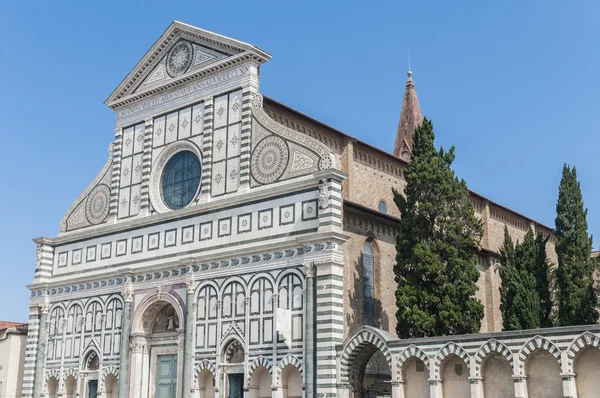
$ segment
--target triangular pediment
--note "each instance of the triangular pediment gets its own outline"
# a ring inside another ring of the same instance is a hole
[[[260,64],[270,59],[270,55],[262,50],[249,44],[189,25],[175,20],[107,99],[105,104],[114,109],[125,103],[130,103],[141,97],[146,97],[165,90],[171,89],[217,70],[225,66],[251,59]]]

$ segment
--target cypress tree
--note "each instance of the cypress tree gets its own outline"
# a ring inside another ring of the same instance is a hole
[[[538,256],[537,244],[532,231],[528,231],[522,243],[514,245],[505,226],[504,244],[500,251],[501,261],[500,273],[502,281],[500,290],[501,296],[501,310],[503,317],[503,330],[512,330],[530,329],[539,327],[541,315],[539,294],[537,290],[536,269],[536,264]]]
[[[587,233],[588,226],[586,221],[587,211],[584,207],[580,184],[577,178],[575,166],[571,169],[566,163],[563,168],[562,176],[559,188],[559,194],[556,208],[557,214],[555,222],[557,239],[556,248],[558,263],[556,274],[558,305],[558,321],[561,326],[591,324],[596,323],[598,316],[596,309],[597,299],[593,286],[593,280],[592,276],[594,269],[591,257],[592,245],[592,239]]]
[[[535,275],[537,287],[537,291],[539,295],[540,303],[540,307],[539,326],[543,328],[553,326],[552,319],[552,300],[550,290],[551,265],[547,257],[546,248],[549,237],[544,238],[542,234],[538,234],[535,242],[537,249],[537,255],[535,269]]]
[[[457,178],[451,167],[455,157],[453,146],[447,153],[444,149],[435,150],[434,135],[432,122],[424,118],[423,123],[415,129],[413,152],[411,161],[404,171],[406,183],[404,191],[406,198],[394,190],[394,200],[401,213],[400,227],[396,245],[397,255],[394,271],[398,287],[396,292],[397,314],[397,334],[402,338],[469,333],[479,332],[483,313],[483,306],[474,296],[479,275],[476,265],[477,259],[476,254],[482,230],[481,223],[475,216],[465,181]]]

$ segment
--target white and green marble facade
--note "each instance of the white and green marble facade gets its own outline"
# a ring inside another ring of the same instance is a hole
[[[346,398],[363,396],[362,373],[371,355],[378,350],[391,371],[392,397],[483,397],[485,383],[482,368],[489,352],[504,356],[511,365],[510,384],[515,397],[527,398],[528,357],[543,351],[559,362],[560,396],[555,388],[552,397],[585,397],[577,387],[576,362],[580,351],[600,345],[600,327],[588,327],[410,340],[403,340],[367,325],[345,339],[344,275],[348,260],[342,218],[342,183],[345,178],[328,147],[317,139],[280,124],[263,110],[263,99],[259,92],[259,68],[271,55],[248,44],[177,22],[173,23],[105,102],[116,114],[116,127],[107,162],[93,181],[70,206],[61,223],[58,237],[34,239],[38,246],[35,275],[31,286],[30,316],[23,391],[23,397],[89,397],[90,382],[97,383],[100,398],[157,398],[158,357],[174,355],[177,373],[173,398],[229,398],[229,374],[243,375],[243,398]],[[162,200],[160,182],[165,163],[180,151],[192,151],[201,162],[201,183],[190,205],[171,211]],[[465,362],[468,395],[443,393],[446,358],[453,356]],[[425,391],[402,369],[416,358],[425,363]]]

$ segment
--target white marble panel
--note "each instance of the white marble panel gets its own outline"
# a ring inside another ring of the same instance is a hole
[[[191,108],[186,108],[179,111],[179,128],[178,139],[182,139],[187,138],[190,136],[191,127],[192,123],[191,116]]]
[[[192,112],[192,126],[191,135],[197,135],[202,134],[204,129],[204,103],[201,103],[194,106]]]
[[[232,159],[227,160],[227,182],[226,191],[227,193],[234,192],[238,191],[239,181],[239,174],[240,161],[239,157]]]
[[[143,152],[144,144],[144,139],[145,127],[143,123],[139,124],[134,127],[134,142],[133,153],[136,154],[141,153]]]
[[[226,176],[226,172],[225,167],[226,163],[227,162],[223,161],[221,162],[213,164],[212,177],[212,196],[219,195],[225,193]]]
[[[243,91],[239,90],[229,94],[229,98],[228,121],[229,124],[235,123],[241,120],[242,108],[242,92]]]
[[[240,154],[241,132],[241,125],[240,123],[228,127],[227,151],[227,156],[230,157],[238,156]]]
[[[129,127],[123,131],[122,144],[122,151],[121,156],[124,157],[129,156],[133,153],[134,139],[134,127]]]
[[[123,188],[119,190],[118,214],[118,218],[123,218],[129,216],[130,193],[130,189],[129,187],[127,188]]]
[[[227,129],[223,128],[221,129],[215,130],[213,137],[213,149],[212,153],[213,157],[213,162],[217,162],[225,159],[227,154],[227,137],[226,133]]]
[[[213,114],[214,122],[214,128],[219,128],[225,126],[227,123],[227,101],[228,95],[224,95],[219,97],[215,98],[214,105],[214,116]]]
[[[130,208],[130,214],[131,216],[136,215],[139,213],[141,202],[141,184],[131,185],[131,192],[130,197],[131,195]]]
[[[131,184],[136,184],[141,182],[142,178],[142,160],[143,154],[140,153],[133,156],[131,182]]]
[[[165,130],[166,132],[165,124],[166,116],[162,116],[154,119],[153,134],[153,147],[155,147],[163,145],[165,140]]]
[[[120,187],[128,186],[131,185],[132,169],[132,159],[134,158],[130,156],[122,159],[121,166]]]
[[[270,343],[273,341],[272,318],[265,318],[263,322],[264,325],[263,330],[263,342],[266,343]]]
[[[179,113],[175,112],[168,115],[166,119],[166,132],[165,143],[169,143],[173,142],[177,140],[178,128],[178,114]]]

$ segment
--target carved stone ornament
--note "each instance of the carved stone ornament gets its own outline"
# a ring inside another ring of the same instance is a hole
[[[328,184],[326,179],[322,179],[321,181],[320,179],[319,194],[319,205],[321,209],[325,209],[328,207],[329,197],[329,192],[328,188],[329,184]]]
[[[183,74],[189,69],[192,62],[193,56],[193,46],[188,40],[179,40],[172,48],[167,55],[166,62],[166,68],[168,75],[174,78]]]
[[[186,279],[185,284],[186,282],[186,290],[187,294],[193,294],[195,290],[195,280],[192,273],[190,271],[190,276]]]
[[[316,268],[315,267],[313,263],[307,263],[303,265],[304,270],[307,278],[311,277],[315,277]]]
[[[38,305],[40,312],[43,313],[47,314],[49,311],[50,307],[50,303],[46,300],[45,301],[39,304]]]
[[[39,244],[37,245],[36,256],[36,268],[39,268],[41,265],[43,257],[42,251],[44,247],[44,245],[43,244]]]
[[[134,293],[133,287],[130,282],[129,284],[125,285],[122,291],[122,295],[125,302],[132,302]]]

